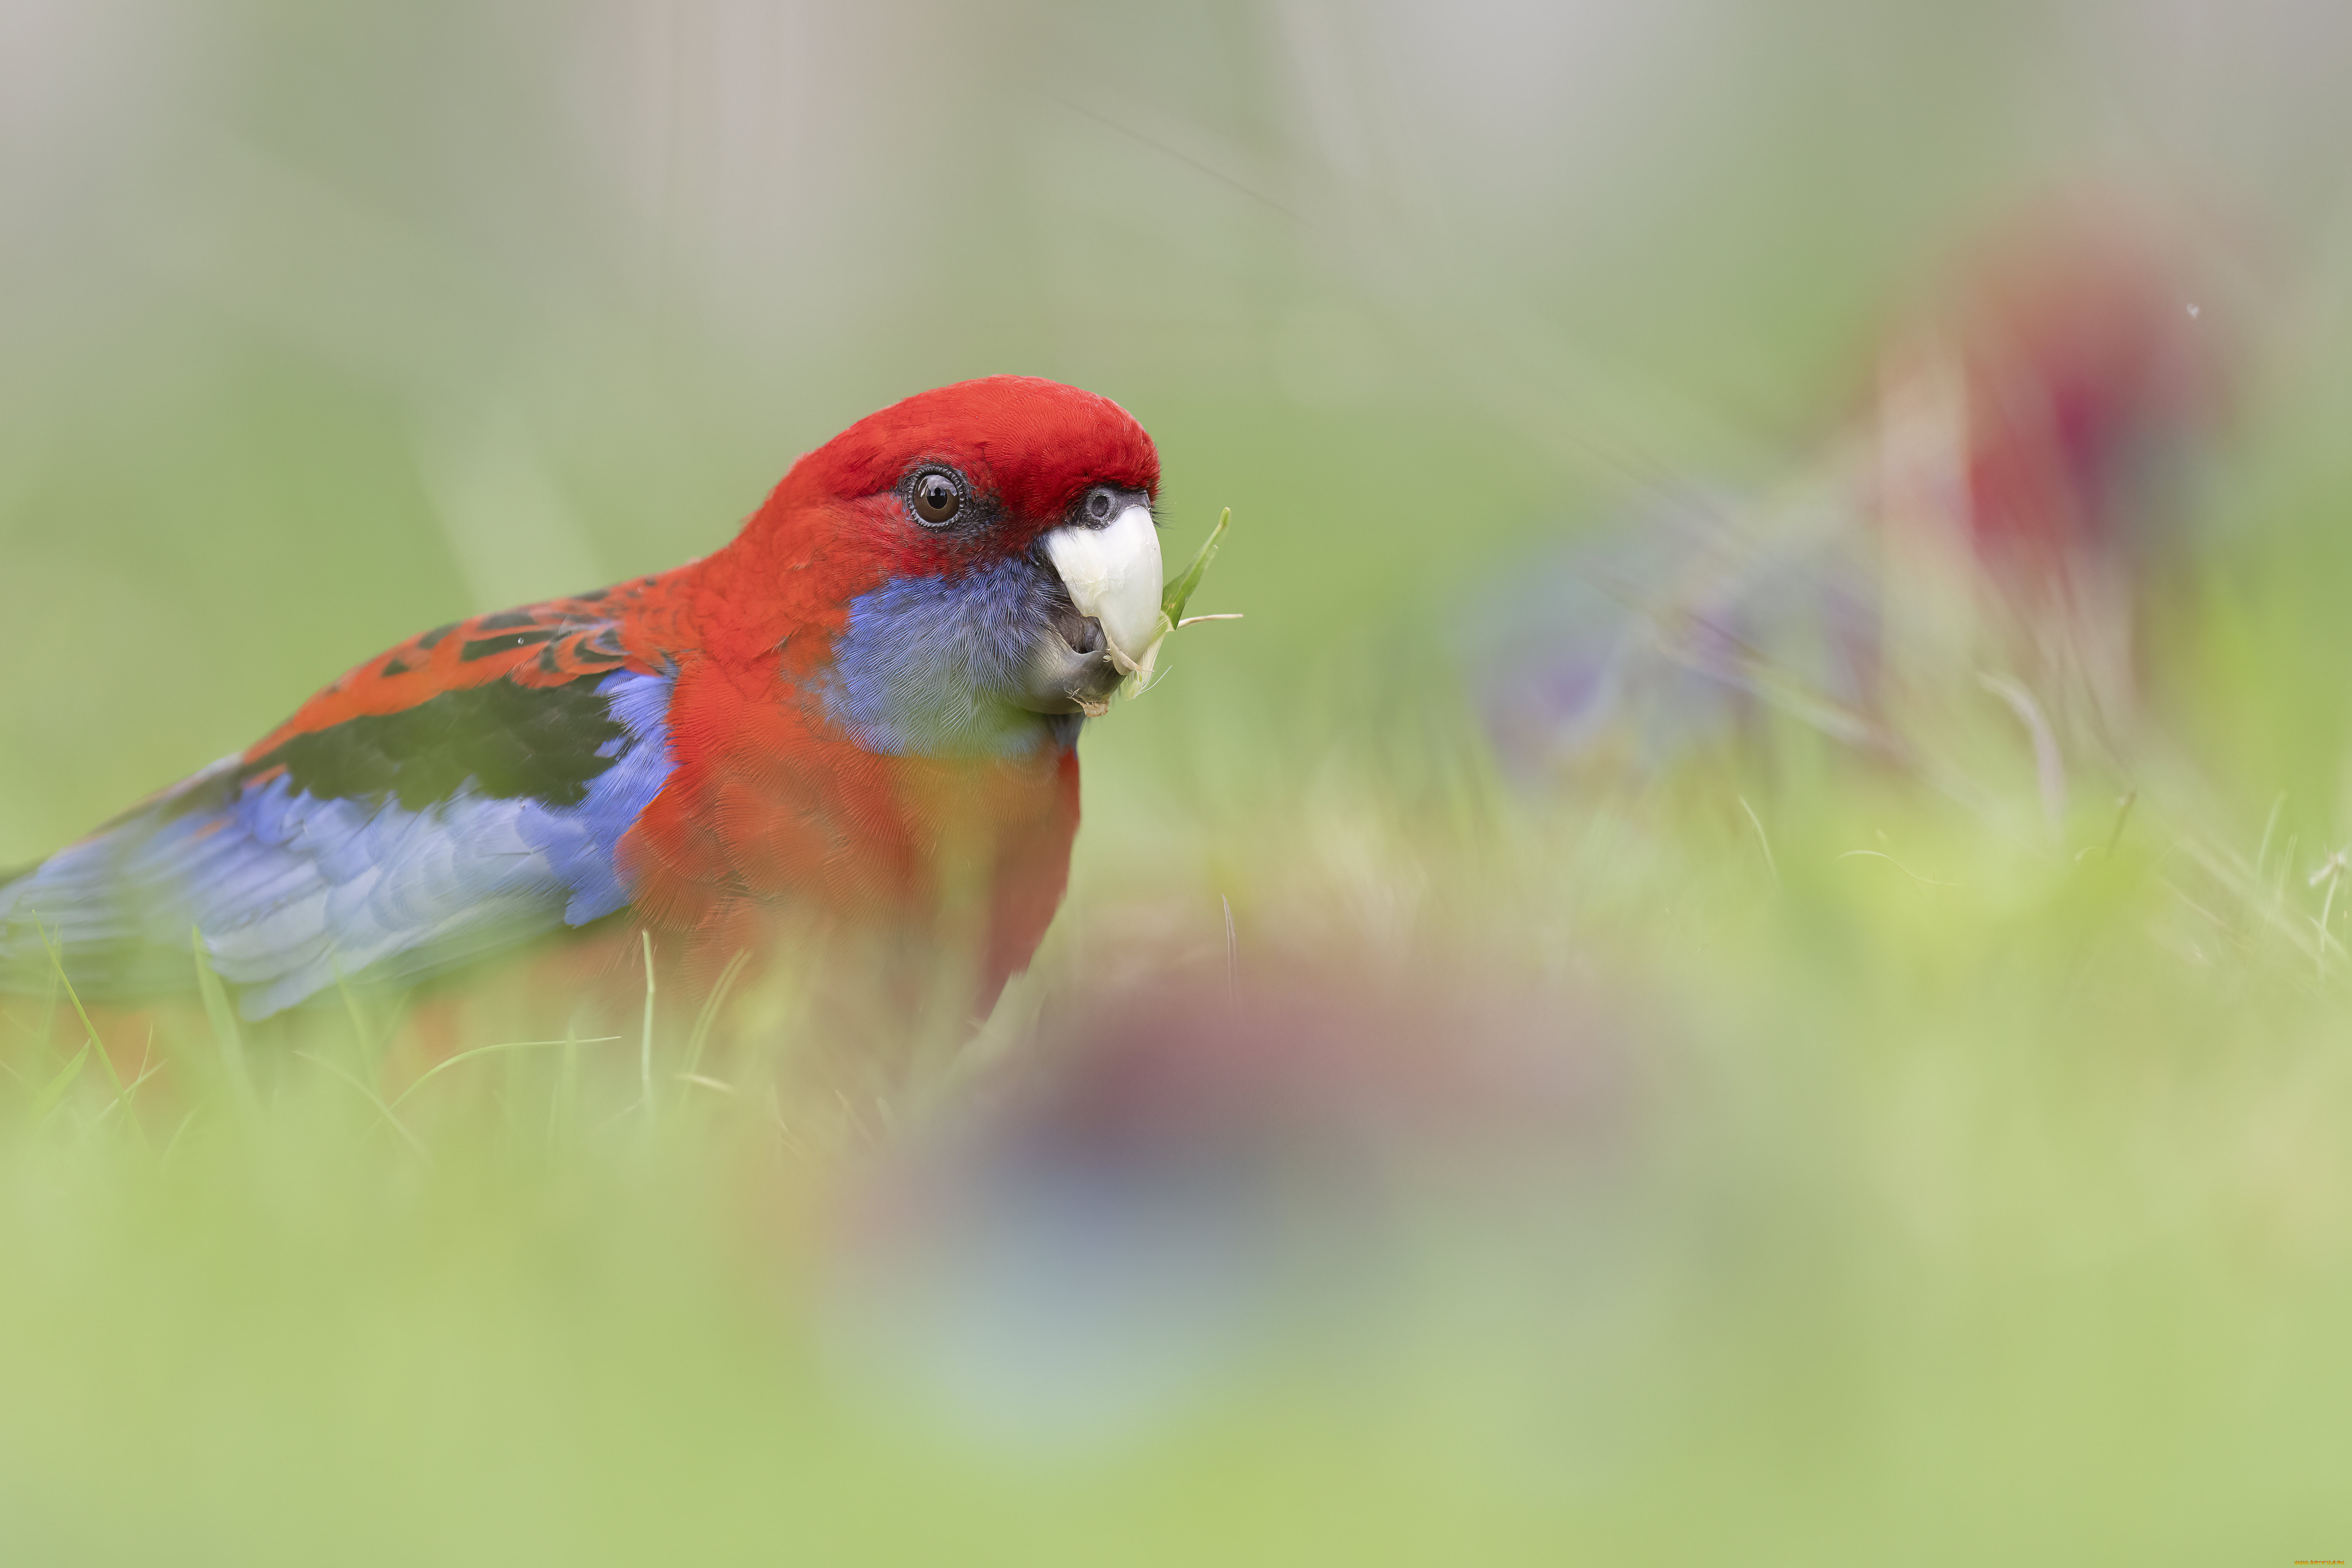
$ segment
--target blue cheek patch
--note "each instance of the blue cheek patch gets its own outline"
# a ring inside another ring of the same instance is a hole
[[[1055,742],[1059,732],[1045,717],[1017,706],[1032,649],[1040,635],[1049,635],[1049,584],[1034,563],[1015,556],[955,576],[897,579],[852,601],[848,627],[835,645],[834,667],[819,691],[828,713],[861,748],[882,754],[939,756],[1019,756]]]

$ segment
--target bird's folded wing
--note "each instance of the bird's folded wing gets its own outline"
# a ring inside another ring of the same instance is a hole
[[[0,984],[40,986],[56,963],[85,995],[128,998],[187,988],[194,974],[191,931],[200,934],[214,970],[237,990],[241,1012],[257,1019],[335,985],[338,977],[405,979],[563,925],[580,925],[619,909],[628,898],[614,859],[618,840],[662,787],[672,765],[666,722],[672,679],[572,618],[559,634],[587,644],[590,658],[554,660],[536,624],[512,629],[520,611],[407,645],[345,677],[253,751],[224,760],[0,887]],[[400,662],[450,641],[454,663],[467,646],[499,639],[462,672],[471,682],[397,680],[431,672]],[[413,700],[395,707],[382,689],[397,681]]]

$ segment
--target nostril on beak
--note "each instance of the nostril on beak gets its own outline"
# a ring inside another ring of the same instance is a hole
[[[1104,652],[1108,645],[1099,621],[1097,617],[1087,616],[1077,619],[1075,625],[1066,626],[1064,635],[1073,650],[1084,657]]]

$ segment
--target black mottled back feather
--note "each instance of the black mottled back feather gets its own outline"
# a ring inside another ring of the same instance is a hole
[[[495,798],[532,798],[556,807],[579,805],[592,781],[614,764],[625,732],[591,678],[555,686],[522,687],[503,679],[444,692],[396,714],[356,716],[327,728],[293,736],[242,770],[243,778],[283,766],[294,789],[320,799],[394,799],[412,811],[450,798],[470,780],[478,793]]]

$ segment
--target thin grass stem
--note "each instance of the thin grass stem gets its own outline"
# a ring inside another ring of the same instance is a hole
[[[200,927],[191,926],[191,941],[199,989],[206,1016],[224,1061],[235,1097],[242,1108],[252,1110],[257,1104],[248,1073],[241,1033],[225,988],[208,961]]]
[[[646,990],[640,1054],[641,1087],[645,1113],[649,1123],[656,1120],[656,1110],[654,1098],[652,1059],[656,987],[650,935],[649,931],[640,931],[646,974]]]
[[[469,1048],[446,1058],[423,1073],[389,1102],[392,1107],[397,1108],[427,1082],[443,1072],[468,1060],[493,1054],[528,1049],[574,1046],[583,1043],[607,1043],[619,1040],[623,1036],[595,1037],[583,1041],[569,1037],[564,1039],[506,1042]]]
[[[427,1166],[433,1163],[430,1153],[422,1142],[396,1114],[392,1107],[357,1077],[327,1058],[308,1052],[297,1051],[294,1055],[321,1068],[349,1085],[379,1111],[384,1121],[411,1148]]]

